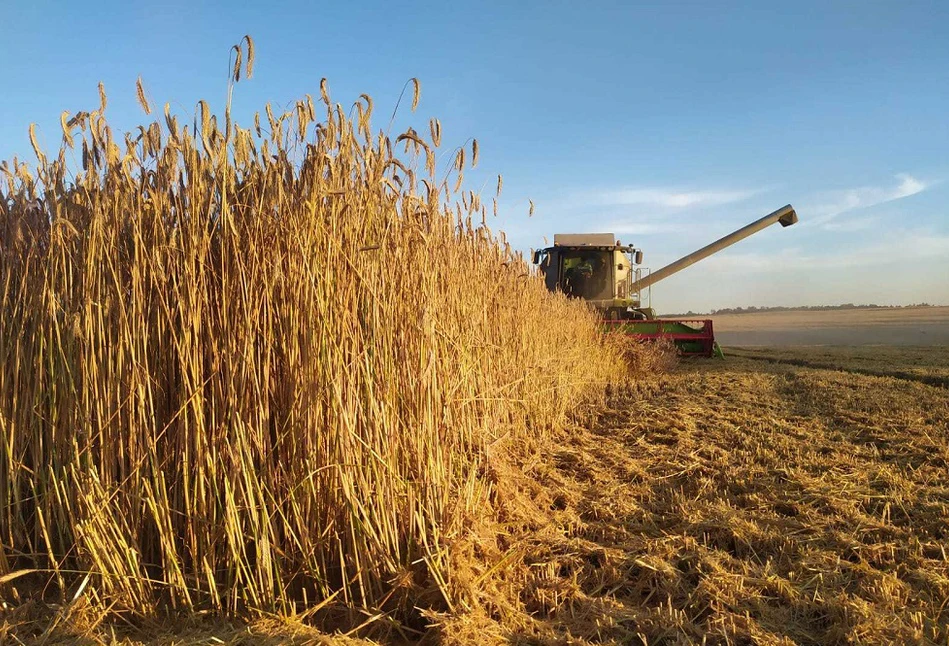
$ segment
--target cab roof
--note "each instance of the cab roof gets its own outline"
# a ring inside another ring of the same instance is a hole
[[[585,246],[596,247],[612,247],[616,245],[616,239],[614,233],[577,233],[573,234],[554,234],[554,246],[577,247]]]

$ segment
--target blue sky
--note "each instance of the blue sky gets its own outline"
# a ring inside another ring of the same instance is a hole
[[[431,115],[441,119],[445,150],[477,136],[482,153],[478,170],[466,174],[467,186],[490,197],[498,172],[505,176],[500,217],[490,223],[522,250],[541,245],[556,232],[613,231],[645,250],[646,265],[656,268],[789,202],[797,208],[802,222],[786,230],[776,226],[653,287],[653,305],[666,312],[737,306],[874,302],[888,305],[949,300],[949,2],[732,3],[534,2],[410,2],[140,3],[107,1],[89,5],[7,2],[0,9],[0,59],[4,73],[0,101],[0,158],[32,158],[26,128],[35,121],[47,149],[59,145],[59,113],[97,107],[97,82],[105,82],[112,125],[127,130],[145,119],[135,102],[135,79],[141,75],[150,98],[187,116],[201,97],[219,109],[224,101],[228,48],[248,32],[256,39],[255,78],[237,87],[236,108],[247,115],[267,101],[282,105],[307,93],[318,95],[320,77],[328,77],[333,99],[347,105],[365,91],[376,99],[376,127],[382,127],[406,80],[416,75],[422,81],[422,102],[417,114],[401,114],[399,124],[423,128]],[[536,202],[535,216],[527,218],[528,198]]]

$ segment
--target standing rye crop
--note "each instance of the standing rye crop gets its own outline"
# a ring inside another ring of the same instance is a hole
[[[149,616],[161,608],[288,611],[341,607],[344,626],[364,621],[363,607],[409,616],[419,607],[453,608],[466,597],[449,568],[452,542],[464,537],[468,521],[484,513],[492,494],[490,447],[515,447],[518,439],[561,424],[573,405],[596,394],[615,369],[620,354],[597,335],[595,317],[582,306],[546,292],[517,253],[472,218],[484,218],[480,196],[470,193],[459,206],[434,166],[442,127],[435,121],[428,142],[412,129],[395,139],[371,129],[372,100],[363,94],[351,121],[344,106],[332,102],[324,80],[321,105],[308,96],[279,116],[268,105],[250,129],[233,122],[229,98],[222,122],[200,101],[194,126],[182,125],[166,104],[162,118],[123,136],[107,126],[105,91],[99,109],[63,117],[63,146],[51,159],[34,143],[38,164],[4,163],[0,205],[0,578],[27,593],[72,595],[81,580],[88,595],[117,611]],[[252,73],[253,45],[249,37],[235,48],[234,82]],[[460,186],[465,149],[457,149],[453,171]],[[140,80],[136,92],[146,115],[152,110]],[[402,143],[408,156],[397,157],[393,145]],[[421,88],[413,79],[413,110]]]

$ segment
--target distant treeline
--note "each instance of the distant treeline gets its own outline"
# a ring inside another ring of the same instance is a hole
[[[789,306],[755,307],[757,306],[715,309],[708,313],[699,313],[691,311],[683,314],[668,314],[663,316],[678,317],[725,314],[739,314],[769,312],[802,311],[827,311],[836,310],[869,309],[911,308],[928,307],[935,307],[936,305],[925,303],[912,304],[903,306],[899,305],[857,304],[850,303],[835,305]]]

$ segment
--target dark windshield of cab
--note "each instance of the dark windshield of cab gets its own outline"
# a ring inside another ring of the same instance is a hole
[[[561,255],[560,289],[569,296],[591,300],[601,300],[613,298],[611,282],[611,262],[612,252],[580,249],[578,250],[564,250]]]

